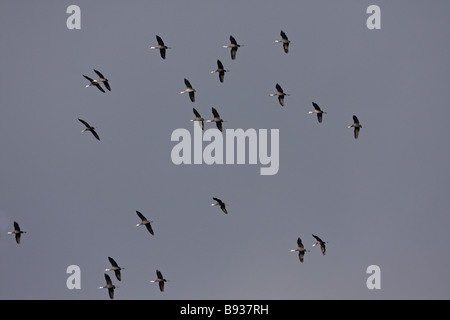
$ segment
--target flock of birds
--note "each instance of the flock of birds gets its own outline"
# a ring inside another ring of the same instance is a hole
[[[297,249],[293,249],[289,251],[294,252],[298,252],[300,262],[303,263],[304,261],[304,256],[306,252],[310,252],[310,250],[305,249],[305,248],[300,237],[298,237],[297,242]],[[316,240],[316,241],[312,246],[320,245],[322,253],[325,257],[326,253],[326,248],[325,244],[328,242],[322,240],[321,238],[313,234],[312,235]]]
[[[106,281],[106,285],[102,286],[99,286],[99,289],[108,289],[108,292],[110,299],[114,299],[114,290],[119,287],[113,284],[111,278],[106,272],[110,271],[114,271],[116,277],[118,281],[121,281],[121,270],[124,270],[125,268],[119,266],[116,261],[112,258],[108,256],[108,259],[111,264],[111,268],[106,268],[105,271],[104,276]],[[156,271],[157,278],[154,280],[150,280],[151,283],[158,283],[160,291],[163,292],[164,290],[164,283],[170,281],[170,280],[165,279],[162,274],[161,271],[157,270]]]
[[[117,280],[121,282],[121,270],[125,269],[120,267],[113,258],[108,257],[111,267],[104,270],[104,276],[106,281],[106,285],[98,287],[108,289],[110,299],[114,299],[114,290],[119,287],[114,285],[110,276],[105,272],[114,271]],[[85,88],[95,87],[102,92],[106,93],[105,89],[111,91],[109,81],[99,70],[93,69],[99,78],[97,80],[83,74],[83,77],[89,81]],[[212,107],[213,118],[208,120],[202,117],[197,110],[193,108],[195,119],[189,120],[198,122],[203,131],[205,127],[203,122],[215,122],[218,130],[223,131],[222,123],[225,122],[220,116],[216,109]],[[230,35],[230,43],[222,47],[231,49],[231,59],[235,61],[238,48],[244,46],[237,43],[236,39]],[[148,220],[140,211],[136,211],[137,215],[142,221],[135,226],[145,226],[150,234],[154,236],[154,231],[151,225],[153,221]],[[305,248],[300,237],[297,238],[297,249],[289,250],[292,252],[298,252],[300,262],[303,263],[305,253],[310,251]],[[171,48],[165,45],[161,37],[156,35],[158,45],[149,48],[159,50],[162,59],[166,59],[166,50]],[[283,107],[285,97],[291,95],[284,92],[281,86],[277,83],[275,87],[277,91],[269,95],[278,97],[279,104]],[[191,102],[195,102],[195,94],[197,91],[193,87],[188,79],[184,79],[186,89],[179,94],[188,93]],[[219,82],[224,83],[224,74],[230,70],[225,69],[221,61],[217,59],[217,69],[211,71],[210,74],[219,73]],[[96,131],[96,127],[92,126],[86,121],[82,119],[78,119],[85,127],[81,132],[89,131],[96,139],[100,141],[100,137]],[[160,292],[164,292],[164,283],[170,281],[164,278],[160,270],[156,270],[156,279],[149,282],[160,284],[159,285]],[[22,234],[26,233],[26,231],[22,231],[18,223],[14,220],[14,230],[7,233],[14,234],[17,244],[20,244]],[[310,114],[316,114],[319,123],[323,122],[323,114],[327,113],[321,109],[317,103],[312,102],[314,110],[307,112]],[[289,52],[289,46],[291,42],[283,31],[280,31],[281,39],[274,42],[283,43],[283,49],[286,54]],[[353,124],[348,126],[348,128],[354,128],[354,139],[358,138],[359,132],[362,127],[356,115],[353,115]],[[214,202],[211,206],[219,206],[223,213],[228,214],[225,202],[216,197],[213,197]],[[325,241],[313,234],[316,241],[312,246],[320,245],[323,256],[326,252]],[[101,84],[106,88],[104,89]]]
[[[119,287],[113,284],[111,278],[106,272],[110,271],[114,271],[115,274],[118,281],[121,281],[121,270],[124,270],[124,268],[119,266],[117,262],[111,257],[108,257],[108,259],[111,264],[111,268],[106,268],[104,276],[105,276],[106,284],[105,286],[99,286],[99,290],[103,288],[108,289],[108,292],[110,299],[114,299],[114,289],[119,288]],[[152,221],[148,220],[140,211],[136,210],[136,212],[141,221],[140,223],[136,224],[136,227],[142,226],[144,225],[150,234],[154,236],[154,231],[151,225]],[[156,270],[157,279],[153,280],[150,280],[151,284],[157,282],[159,285],[160,292],[164,292],[164,283],[170,281],[164,278],[160,270]]]
[[[196,118],[189,121],[198,121],[203,131],[205,129],[204,122],[215,122],[218,129],[223,132],[222,122],[226,122],[220,116],[217,110],[213,107],[212,109],[213,119],[207,120],[202,117],[198,111],[194,108],[193,109]],[[98,75],[99,79],[94,79],[85,75],[82,76],[90,82],[86,86],[87,88],[93,86],[97,87],[101,92],[105,93],[105,90],[100,85],[102,82],[108,91],[111,91],[108,79],[99,71],[94,69],[94,72]],[[278,97],[279,103],[283,108],[285,104],[285,98],[291,94],[285,93],[279,82],[275,84],[276,92],[268,95]],[[162,59],[166,59],[166,50],[171,48],[166,45],[160,36],[156,35],[158,45],[149,47],[152,49],[156,49],[160,51],[160,55]],[[231,59],[235,61],[238,48],[244,46],[237,43],[236,39],[230,34],[230,44],[222,46],[225,48],[231,48]],[[197,91],[188,79],[184,78],[184,82],[186,89],[180,92],[180,94],[188,93],[191,102],[195,102],[195,94]],[[225,69],[221,60],[217,60],[217,69],[211,71],[210,74],[218,73],[220,82],[223,84],[225,73],[230,71]],[[282,43],[285,54],[289,53],[289,46],[291,42],[288,38],[285,32],[282,29],[280,33],[282,39],[274,41],[277,43]],[[310,114],[316,114],[319,123],[322,123],[323,115],[327,113],[321,109],[317,103],[313,102],[312,103],[314,110],[307,112]],[[359,135],[359,132],[362,127],[356,115],[353,115],[353,124],[349,125],[348,128],[354,128],[354,138],[357,139]],[[100,140],[95,127],[89,125],[85,120],[79,119],[86,127],[82,132],[89,131],[93,134],[96,139]]]

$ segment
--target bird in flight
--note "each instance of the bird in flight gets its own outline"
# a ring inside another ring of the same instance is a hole
[[[215,197],[213,197],[213,201],[214,200],[217,202],[210,205],[211,206],[220,206],[221,210],[226,214],[228,213],[226,208],[226,204],[221,200]]]
[[[161,37],[157,35],[156,36],[156,37],[158,44],[157,46],[153,46],[149,48],[152,49],[158,49],[160,50],[160,54],[163,60],[164,59],[166,58],[166,49],[171,49],[171,48],[165,45]]]
[[[117,279],[120,281],[121,281],[121,270],[125,269],[123,268],[118,266],[117,262],[112,258],[110,257],[108,257],[108,259],[113,267],[105,269],[106,273],[108,271],[114,271],[115,274]]]
[[[21,234],[26,233],[26,231],[22,231],[20,228],[19,224],[15,221],[14,222],[14,230],[7,233],[8,234],[13,234],[15,235],[15,239],[18,245],[19,243],[20,245],[21,235]]]
[[[239,44],[238,44],[234,37],[231,34],[230,36],[230,44],[222,46],[224,47],[222,48],[231,48],[231,59],[234,60],[235,60],[237,51],[239,47],[244,46]]]
[[[105,286],[100,286],[99,289],[104,288],[108,289],[108,291],[110,299],[113,299],[114,297],[114,289],[118,288],[117,286],[113,285],[111,279],[108,274],[105,273],[104,276],[105,276],[106,284]]]
[[[96,131],[94,130],[97,128],[90,125],[85,121],[81,119],[77,119],[87,127],[81,131],[83,133],[87,131],[90,131],[94,136],[97,140],[101,140],[100,139]]]
[[[281,40],[275,40],[275,42],[280,43],[284,44],[283,45],[284,52],[287,54],[289,51],[289,45],[291,41],[288,38],[283,30],[281,30],[280,34],[282,38]]]
[[[313,234],[311,235],[316,239],[316,243],[315,243],[312,245],[313,247],[317,245],[320,245],[322,253],[324,256],[326,253],[326,248],[325,244],[328,242],[325,242],[322,240],[317,236]]]
[[[95,80],[85,75],[82,76],[85,77],[90,83],[85,87],[87,88],[91,86],[95,86],[101,91],[104,93],[105,93],[104,89],[100,86],[100,84],[98,80]]]
[[[314,109],[315,110],[307,112],[310,114],[316,113],[317,114],[318,122],[321,123],[322,123],[322,114],[326,114],[326,112],[321,110],[317,103],[313,102],[312,102],[313,107],[314,105]]]
[[[284,93],[284,92],[281,86],[277,83],[275,87],[276,87],[277,91],[276,93],[270,94],[268,95],[273,96],[278,96],[278,99],[281,106],[284,106],[284,97],[286,96],[290,96],[290,94]]]
[[[109,80],[103,76],[103,74],[97,70],[94,69],[94,72],[99,76],[99,80],[96,81],[103,83],[108,91],[112,91],[111,90],[109,83]]]
[[[143,225],[145,225],[150,234],[154,235],[154,232],[151,226],[151,223],[154,221],[149,221],[142,213],[136,210],[136,212],[140,219],[142,220],[141,223],[137,224],[136,227]]]
[[[353,119],[354,123],[346,128],[350,128],[354,127],[354,138],[357,139],[359,135],[360,128],[362,128],[362,126],[359,121],[355,114],[354,116],[353,114]]]
[[[224,69],[224,67],[221,61],[219,60],[217,60],[217,66],[218,66],[216,70],[211,71],[210,73],[213,74],[217,72],[219,73],[219,79],[222,84],[224,81],[224,76],[225,72],[229,72],[229,70]]]
[[[193,111],[196,117],[195,119],[190,120],[191,122],[198,121],[200,126],[202,129],[203,131],[204,129],[204,120],[206,120],[202,117],[201,116],[198,111],[194,108],[193,107]]]
[[[212,111],[214,118],[211,120],[205,120],[208,122],[215,122],[218,129],[223,133],[222,122],[225,122],[225,120],[221,119],[220,115],[214,107],[212,107]]]
[[[189,93],[190,100],[193,102],[195,102],[195,92],[197,92],[196,89],[195,90],[187,79],[184,79],[184,81],[186,88],[185,90],[180,92],[180,94],[187,93]]]
[[[164,292],[164,284],[165,282],[169,282],[170,280],[165,279],[162,274],[159,270],[156,270],[157,278],[158,279],[152,280],[149,281],[153,283],[158,282],[160,291],[163,292]]]
[[[303,263],[304,261],[304,256],[305,252],[309,252],[310,251],[305,249],[301,239],[299,236],[297,240],[297,245],[298,245],[297,249],[293,249],[289,251],[294,252],[298,251],[299,257],[300,262]]]

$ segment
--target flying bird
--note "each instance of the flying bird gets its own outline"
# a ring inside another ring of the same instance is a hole
[[[83,133],[87,131],[90,131],[94,136],[97,140],[101,140],[100,139],[96,131],[95,132],[96,127],[91,126],[85,121],[81,119],[77,119],[81,122],[87,127],[81,131]]]
[[[359,135],[360,128],[362,128],[362,126],[359,121],[357,117],[354,115],[353,114],[353,119],[354,123],[351,125],[347,127],[350,128],[354,127],[354,138],[357,139]]]
[[[113,299],[114,297],[114,289],[118,288],[117,286],[113,285],[111,280],[108,274],[105,273],[104,276],[105,276],[106,284],[105,286],[100,286],[99,289],[104,288],[108,289],[108,291],[110,299]]]
[[[277,83],[276,86],[277,92],[273,94],[268,94],[271,96],[278,96],[278,99],[281,106],[284,106],[284,97],[286,96],[290,96],[290,94],[284,93],[284,92],[281,86]]]
[[[219,79],[222,84],[224,81],[224,76],[225,72],[229,72],[229,70],[224,69],[224,67],[221,61],[219,60],[217,60],[217,64],[218,68],[217,69],[210,72],[212,74],[216,73],[217,71],[219,74]]]
[[[97,70],[94,69],[94,72],[99,76],[99,80],[96,81],[103,83],[108,91],[112,91],[111,90],[109,83],[109,80],[103,76],[103,74]]]
[[[98,80],[95,80],[85,75],[82,76],[85,77],[90,83],[85,87],[87,88],[91,86],[95,86],[101,91],[104,93],[105,93],[104,89],[101,87]]]
[[[105,269],[106,273],[108,271],[114,271],[115,274],[118,281],[121,281],[121,270],[125,269],[123,268],[118,266],[118,265],[114,259],[110,257],[108,257],[109,260],[112,266],[113,267]]]
[[[190,120],[191,122],[198,121],[200,126],[202,129],[203,131],[204,129],[204,120],[206,120],[202,117],[201,116],[198,111],[194,108],[193,107],[193,111],[196,117],[195,119]]]
[[[314,105],[314,109],[315,110],[307,112],[310,114],[316,113],[317,114],[318,122],[321,123],[322,123],[322,114],[326,114],[326,112],[321,110],[321,108],[314,102],[312,102],[313,107]]]
[[[224,47],[222,48],[231,48],[231,59],[234,60],[235,60],[237,51],[239,47],[243,46],[244,45],[239,45],[235,39],[231,34],[230,36],[230,44],[222,46]]]
[[[184,79],[184,82],[186,86],[186,88],[185,90],[180,92],[180,94],[187,93],[189,93],[190,100],[193,102],[195,102],[195,92],[197,92],[196,89],[195,90],[187,79]]]
[[[222,122],[225,122],[225,120],[221,119],[220,115],[214,107],[212,107],[212,111],[214,118],[211,120],[205,120],[208,122],[215,122],[218,129],[223,133]]]
[[[282,38],[281,40],[275,40],[275,42],[284,44],[283,45],[284,51],[287,54],[289,50],[289,45],[291,41],[290,41],[283,30],[281,30],[280,34]]]
[[[166,49],[171,49],[171,48],[165,45],[161,37],[157,35],[156,36],[156,37],[158,44],[157,46],[153,46],[149,48],[152,49],[158,49],[160,50],[160,54],[163,60],[164,59],[166,58]]]
[[[294,250],[294,249],[289,251],[294,252],[298,251],[299,255],[299,259],[302,264],[304,261],[304,256],[305,252],[310,252],[310,251],[305,249],[301,239],[302,238],[298,237],[297,242],[298,248]]]
[[[326,253],[326,248],[325,244],[328,242],[325,242],[322,240],[317,236],[313,234],[311,235],[316,239],[316,243],[315,243],[312,245],[313,247],[317,245],[320,245],[322,253],[324,256]]]
[[[7,232],[7,234],[15,234],[15,239],[18,245],[19,243],[20,245],[21,235],[21,234],[26,233],[26,231],[22,231],[19,226],[19,225],[15,220],[14,223],[14,231]]]
[[[214,200],[217,202],[210,205],[211,206],[220,206],[221,210],[226,214],[228,213],[226,208],[226,204],[221,200],[215,197],[213,197],[213,201]]]
[[[142,221],[138,224],[136,224],[136,227],[143,225],[145,225],[150,234],[154,235],[154,232],[151,226],[152,221],[147,220],[147,219],[141,212],[137,211],[136,212],[137,214]]]
[[[156,270],[157,278],[156,280],[151,280],[149,281],[153,283],[158,282],[160,291],[163,292],[164,290],[164,282],[169,282],[170,280],[165,279],[162,274],[159,270]]]

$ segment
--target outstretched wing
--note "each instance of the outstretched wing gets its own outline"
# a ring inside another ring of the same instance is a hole
[[[136,211],[137,214],[141,220],[146,220],[145,216],[140,212],[138,211]]]
[[[212,108],[212,112],[214,117],[216,117],[220,118],[220,117],[217,111],[213,106]]]
[[[114,297],[114,288],[108,288],[108,291],[110,299],[113,299]]]
[[[283,30],[281,30],[280,34],[283,39],[288,40],[288,38]]]
[[[105,86],[108,90],[109,91],[111,91],[111,89],[108,81],[105,81],[103,82]]]
[[[321,110],[317,103],[313,102],[312,103],[312,104],[315,109],[315,110],[320,111],[321,111]]]
[[[160,49],[160,54],[163,60],[164,59],[166,58],[166,51],[163,47],[163,49]]]
[[[105,79],[101,72],[97,71],[99,70],[93,69],[96,74],[102,79]]]
[[[93,82],[95,81],[91,78],[85,75],[82,76],[85,77],[88,81]]]
[[[283,90],[281,86],[277,83],[276,86],[277,92],[283,93]]]
[[[231,59],[234,60],[235,60],[237,51],[238,49],[238,47],[232,47],[231,50]]]
[[[325,243],[321,243],[321,250],[324,256],[326,254],[326,250]]]
[[[219,131],[223,132],[222,122],[221,121],[217,121],[216,124],[217,127]]]
[[[322,123],[322,113],[317,113],[318,122],[321,123]]]
[[[192,87],[190,83],[187,79],[184,79],[184,84],[185,82],[186,87],[192,89]]]
[[[157,41],[160,46],[165,46],[163,41],[161,37],[157,35],[156,36]]]
[[[20,245],[21,234],[22,233],[15,233],[15,239],[18,245],[19,243]]]
[[[219,69],[224,69],[222,62],[219,60],[217,60],[217,64]]]
[[[359,132],[360,128],[359,127],[355,127],[354,130],[354,138],[357,139],[359,135]]]
[[[146,226],[146,227],[150,234],[154,235],[154,232],[151,226],[151,223],[147,223]]]
[[[221,208],[224,213],[227,214],[228,213],[226,207],[224,203],[222,205],[221,203]]]
[[[110,257],[108,257],[108,259],[112,266],[117,267],[118,267],[118,265],[114,259]]]
[[[281,106],[284,106],[284,96],[283,95],[279,95],[278,98],[279,102]]]
[[[230,36],[230,40],[231,44],[236,45],[237,45],[237,41],[235,39],[231,34]]]
[[[84,125],[88,128],[92,127],[85,121],[81,119],[77,119],[84,124]]]
[[[299,248],[304,248],[301,238],[299,237],[297,240],[298,249]]]
[[[105,93],[104,89],[102,88],[98,82],[95,82],[95,86],[101,91],[104,93]]]
[[[304,261],[304,253],[306,252],[302,251],[299,251],[299,259],[302,264]]]
[[[108,274],[104,273],[106,274],[104,274],[107,285],[111,285],[112,283],[111,279]]]
[[[357,117],[355,116],[357,115],[353,115],[353,119],[354,123],[359,123],[359,121]]]
[[[97,133],[94,129],[92,129],[88,131],[92,131],[91,132],[96,139],[100,141],[100,139]]]
[[[194,108],[193,107],[193,111],[196,117],[201,118],[201,116],[198,111]]]
[[[312,235],[318,242],[322,243],[323,241],[317,236],[313,234]]]
[[[121,281],[121,274],[120,269],[116,269],[118,270],[114,270],[116,277],[118,280],[119,281]]]

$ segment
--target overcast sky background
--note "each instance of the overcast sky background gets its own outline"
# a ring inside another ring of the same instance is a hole
[[[103,272],[111,255],[124,269],[119,283],[111,272],[117,299],[450,299],[449,211],[450,207],[449,91],[450,53],[449,0],[420,1],[77,1],[0,1],[0,299],[108,299]],[[259,174],[261,165],[174,165],[171,160],[173,130],[186,127],[193,134],[193,106],[206,118],[211,118],[213,105],[225,121],[224,129],[280,129],[279,173],[270,177]],[[82,73],[95,78],[94,67],[110,78],[111,92],[102,93],[94,87],[87,88]],[[73,3],[81,8],[81,30],[66,29],[67,7]],[[366,8],[373,3],[381,7],[381,30],[368,30]],[[368,290],[366,267],[377,264],[381,270],[381,290]],[[81,289],[70,290],[66,287],[68,265],[81,267]],[[137,209],[153,221],[154,237],[138,224]],[[232,35],[243,45],[234,61],[225,46]],[[99,128],[100,142],[89,133],[81,134],[80,118]],[[158,34],[170,48],[164,61],[153,47]],[[12,230],[14,220],[26,231],[19,246],[7,232]],[[299,236],[309,251],[303,264],[293,251]],[[185,77],[198,90],[195,104],[183,93]],[[213,73],[218,58],[229,71],[223,84]],[[163,294],[153,282],[158,268],[169,281]],[[289,94],[282,109],[274,96],[276,82]],[[313,100],[327,112],[321,124],[310,113]],[[283,29],[292,41],[288,55],[277,42]],[[211,205],[215,196],[229,204],[227,216]],[[355,113],[363,126],[357,141],[350,128]],[[313,233],[328,241],[326,257],[314,243]]]

